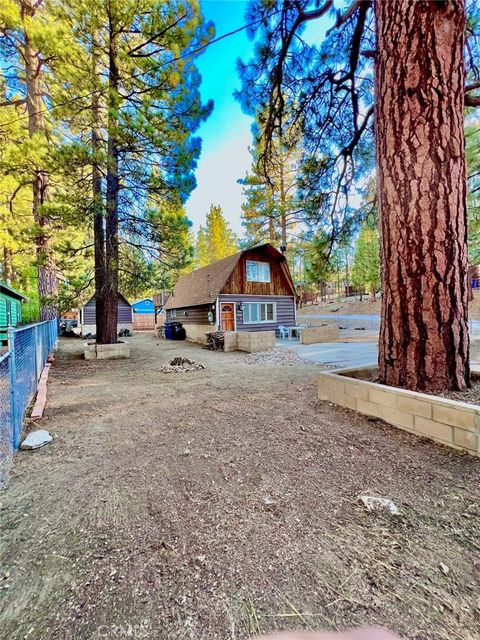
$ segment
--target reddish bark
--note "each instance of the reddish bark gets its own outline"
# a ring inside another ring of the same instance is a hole
[[[58,282],[56,272],[56,266],[49,218],[43,213],[42,208],[48,201],[49,191],[49,176],[48,171],[41,167],[35,167],[33,181],[33,217],[37,227],[36,244],[39,301],[40,305],[40,320],[47,320],[56,318],[58,314],[57,302],[58,294]],[[41,69],[42,62],[38,52],[32,46],[27,29],[24,34],[25,40],[22,55],[25,65],[26,97],[29,135],[32,137],[45,131],[44,107],[40,85]],[[23,18],[33,18],[39,3],[35,3],[31,0],[23,0],[21,5]]]
[[[109,107],[106,190],[105,254],[105,270],[103,275],[102,306],[102,314],[101,325],[97,329],[97,343],[104,344],[113,344],[117,342],[117,324],[118,310],[117,306],[118,292],[118,261],[119,253],[118,230],[119,185],[118,167],[119,155],[118,126],[119,77],[118,62],[118,33],[114,23],[113,9],[109,2]]]
[[[104,206],[102,190],[102,176],[99,161],[101,150],[101,127],[100,94],[96,90],[92,94],[92,189],[94,228],[94,259],[95,281],[96,313],[96,335],[103,339],[105,334],[104,325],[105,312],[104,307],[106,257],[105,256],[105,223]],[[95,29],[92,29],[92,84],[95,88],[98,74],[98,53],[97,34]]]
[[[387,384],[417,390],[463,389],[470,384],[469,359],[468,314],[466,184],[463,122],[464,114],[464,61],[465,9],[463,0],[384,0],[374,3],[377,33],[375,118],[379,208],[382,252],[382,302],[379,363],[381,381]]]

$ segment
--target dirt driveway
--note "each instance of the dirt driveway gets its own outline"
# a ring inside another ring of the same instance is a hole
[[[383,624],[408,639],[478,640],[480,625],[480,516],[479,496],[480,462],[315,399],[315,365],[274,366],[248,365],[243,354],[210,353],[191,345],[160,342],[148,334],[132,338],[133,358],[129,361],[87,363],[80,357],[82,342],[64,340],[51,373],[46,427],[56,436],[53,444],[37,452],[17,454],[8,489],[1,494],[0,638],[11,640],[124,638],[147,639],[243,639],[260,632],[283,628],[339,629],[351,625]],[[360,492],[389,496],[403,513],[397,517],[366,513],[355,499]],[[206,363],[207,370],[182,374],[162,374],[159,367],[179,353]]]

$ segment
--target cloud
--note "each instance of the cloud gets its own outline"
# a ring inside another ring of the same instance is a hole
[[[186,211],[196,231],[200,225],[205,223],[205,217],[211,204],[219,204],[222,208],[224,215],[236,233],[243,233],[241,222],[242,186],[237,184],[237,180],[244,177],[251,165],[251,156],[247,148],[251,143],[250,119],[242,114],[231,123],[229,135],[224,134],[214,142],[205,144],[196,172],[197,186],[186,205]]]

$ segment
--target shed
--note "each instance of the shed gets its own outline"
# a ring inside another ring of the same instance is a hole
[[[202,341],[208,331],[216,330],[242,332],[273,331],[282,325],[290,326],[296,323],[296,294],[294,285],[285,256],[272,245],[268,243],[250,249],[244,250],[181,277],[164,305],[167,321],[177,320],[184,325],[189,339]]]
[[[79,318],[78,323],[80,328],[80,332],[82,336],[89,334],[96,335],[96,300],[94,294],[84,306],[79,309]],[[130,304],[122,294],[118,293],[117,298],[117,308],[118,312],[117,323],[117,332],[126,329],[133,332],[132,308]]]
[[[14,327],[21,323],[22,317],[22,312],[21,305],[22,301],[26,300],[25,296],[14,289],[9,285],[3,281],[0,281],[0,341],[4,341],[7,340],[7,331],[8,327]]]
[[[132,303],[133,319],[133,326],[134,330],[147,330],[155,328],[155,310],[153,300],[152,298],[143,298]]]

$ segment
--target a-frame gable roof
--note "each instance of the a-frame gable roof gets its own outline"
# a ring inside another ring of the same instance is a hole
[[[243,254],[243,250],[190,273],[181,276],[164,306],[165,309],[179,308],[214,303],[221,290]]]
[[[241,251],[190,273],[181,276],[164,306],[165,310],[171,309],[213,304],[225,285],[242,256],[249,251],[260,249],[264,249],[277,258],[285,267],[284,272],[294,292],[293,282],[286,266],[285,256],[269,243]]]

